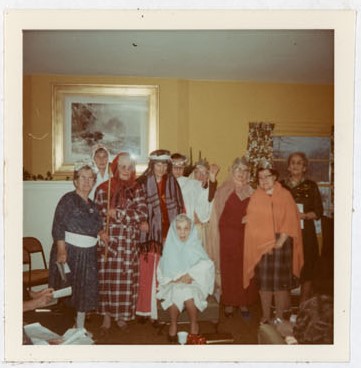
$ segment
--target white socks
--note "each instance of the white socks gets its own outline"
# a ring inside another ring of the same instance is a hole
[[[85,322],[85,317],[86,313],[84,312],[77,312],[76,325],[77,328],[84,328]]]

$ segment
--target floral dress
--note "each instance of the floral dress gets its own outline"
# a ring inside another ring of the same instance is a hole
[[[56,289],[72,285],[72,296],[66,301],[79,312],[86,312],[96,309],[98,304],[98,277],[96,251],[96,245],[86,248],[66,243],[67,257],[67,262],[71,272],[67,274],[67,285],[63,284],[56,264],[57,254],[57,249],[56,242],[60,240],[65,240],[65,232],[69,232],[77,234],[90,236],[96,238],[101,228],[101,219],[96,206],[91,200],[87,202],[74,191],[66,194],[61,198],[56,208],[52,228],[52,235],[54,241],[50,256],[49,271],[49,287]]]

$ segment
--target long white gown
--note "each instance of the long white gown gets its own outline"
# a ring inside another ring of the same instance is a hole
[[[209,221],[210,216],[212,208],[213,201],[210,202],[208,201],[209,189],[203,188],[200,182],[192,178],[182,176],[176,179],[180,186],[186,210],[187,215],[193,222],[194,218],[194,213],[196,213],[199,220],[203,223]]]
[[[179,240],[175,227],[175,220],[170,227],[165,244],[163,253],[157,270],[158,288],[157,298],[163,301],[161,303],[163,309],[168,309],[172,304],[176,305],[179,311],[183,311],[185,300],[193,299],[198,310],[203,311],[207,306],[207,297],[213,293],[215,276],[215,271],[214,264],[203,249],[197,230],[193,225],[188,239],[184,242]],[[173,282],[186,273],[193,279],[192,284]]]

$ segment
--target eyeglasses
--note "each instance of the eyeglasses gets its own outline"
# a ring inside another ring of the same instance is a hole
[[[234,171],[234,172],[245,173],[249,173],[249,169],[246,169],[238,167],[239,168],[235,168]]]
[[[87,177],[82,175],[78,177],[80,178],[78,179],[81,179],[83,181],[94,181],[95,179],[93,176],[89,177]]]
[[[265,177],[258,177],[259,182],[260,181],[264,180],[268,180],[270,178],[274,176],[271,174],[267,175],[263,176]]]
[[[199,175],[204,176],[208,174],[208,170],[204,169],[197,169],[199,168],[195,169],[195,173]]]

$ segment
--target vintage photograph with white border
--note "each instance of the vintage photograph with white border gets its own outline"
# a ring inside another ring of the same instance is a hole
[[[4,15],[5,63],[4,176],[5,282],[5,339],[5,358],[7,362],[39,361],[60,362],[104,361],[111,362],[194,362],[344,362],[349,359],[350,349],[351,246],[351,223],[352,219],[354,86],[356,14],[353,10],[334,11],[320,10],[305,11],[299,10],[280,11],[272,10],[200,10],[196,11],[112,10],[7,10]],[[104,346],[22,346],[22,285],[21,272],[22,266],[21,243],[23,224],[23,192],[22,169],[23,126],[22,105],[23,66],[22,61],[23,44],[22,38],[23,30],[35,30],[67,29],[126,30],[219,29],[333,29],[335,33],[334,115],[335,155],[335,242],[335,259],[334,282],[335,286],[334,315],[334,345],[300,346],[231,345],[209,346],[168,346],[150,345],[134,346],[130,345]]]

